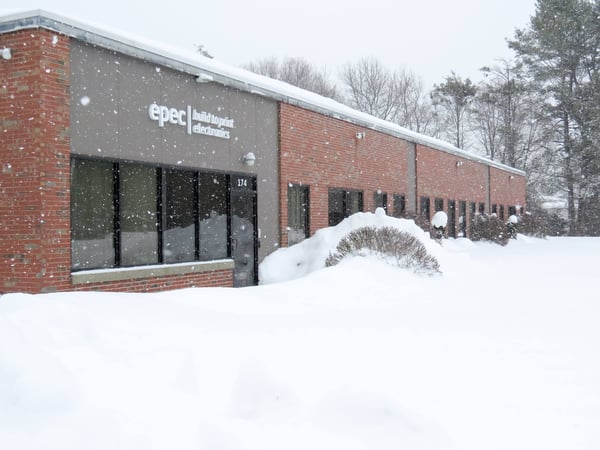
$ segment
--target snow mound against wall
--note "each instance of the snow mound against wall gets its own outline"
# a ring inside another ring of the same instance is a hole
[[[378,208],[375,213],[357,213],[345,219],[336,226],[318,230],[313,236],[291,247],[279,249],[265,258],[259,267],[259,274],[260,284],[268,284],[286,281],[303,277],[314,271],[325,268],[325,262],[329,255],[335,252],[340,241],[352,231],[365,227],[391,227],[410,234],[419,240],[426,248],[428,252],[439,260],[443,250],[438,244],[431,240],[429,235],[416,225],[414,221],[387,216],[382,208]]]

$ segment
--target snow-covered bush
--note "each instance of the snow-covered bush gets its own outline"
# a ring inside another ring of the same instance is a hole
[[[540,208],[533,211],[528,211],[523,215],[520,218],[518,225],[518,232],[522,234],[541,238],[547,236],[560,236],[566,234],[568,227],[567,221],[556,214],[552,213]]]
[[[408,220],[412,220],[419,228],[425,232],[430,232],[431,228],[431,222],[421,214],[407,214],[407,218]]]
[[[509,238],[514,239],[516,239],[517,235],[517,230],[519,222],[518,216],[514,215],[510,215],[506,224],[506,226]]]
[[[448,218],[447,214],[443,211],[437,211],[434,215],[431,222],[432,228],[433,228],[432,237],[441,244],[442,240],[445,235]]]
[[[509,235],[508,231],[504,223],[494,214],[490,215],[484,214],[476,214],[472,222],[471,233],[471,241],[490,241],[501,245],[505,245],[508,243]]]
[[[440,270],[438,260],[429,253],[423,244],[415,236],[392,227],[380,227],[366,226],[352,231],[341,240],[337,246],[336,251],[327,258],[326,263],[327,267],[335,265],[347,256],[366,256],[375,255],[400,267],[410,269],[417,273],[431,275],[439,274]]]

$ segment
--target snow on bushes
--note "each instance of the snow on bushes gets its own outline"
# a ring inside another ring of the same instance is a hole
[[[436,258],[429,254],[426,248],[417,238],[410,234],[392,227],[380,227],[368,226],[354,230],[341,240],[337,247],[336,252],[330,255],[325,262],[327,267],[335,265],[345,258],[359,256],[375,256],[401,268],[410,269],[419,274],[435,275],[440,273],[439,263]]]
[[[396,218],[387,216],[382,208],[378,208],[375,213],[357,213],[345,219],[336,226],[320,229],[311,237],[299,243],[287,248],[280,248],[266,257],[259,267],[259,274],[260,284],[267,284],[300,278],[312,272],[325,268],[325,262],[329,255],[335,252],[340,241],[353,230],[367,226],[380,227],[391,227],[410,234],[420,241],[431,254],[439,258],[440,246],[430,239],[428,234],[411,220]]]
[[[504,246],[508,243],[509,235],[506,225],[494,214],[490,215],[484,214],[476,214],[473,220],[471,230],[471,240],[476,241],[490,241]]]

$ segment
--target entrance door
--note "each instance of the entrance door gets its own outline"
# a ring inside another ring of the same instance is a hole
[[[256,216],[256,179],[249,176],[241,176],[233,175],[231,179],[230,201],[231,209],[231,232],[230,236],[231,256],[235,263],[234,274],[234,287],[250,286],[257,284],[257,239]]]

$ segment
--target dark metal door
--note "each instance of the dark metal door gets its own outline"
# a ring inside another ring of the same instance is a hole
[[[234,274],[234,286],[239,287],[255,285],[257,281],[257,238],[256,215],[256,179],[248,176],[231,176],[230,202],[231,208],[231,231],[230,236],[231,256],[235,263]]]

